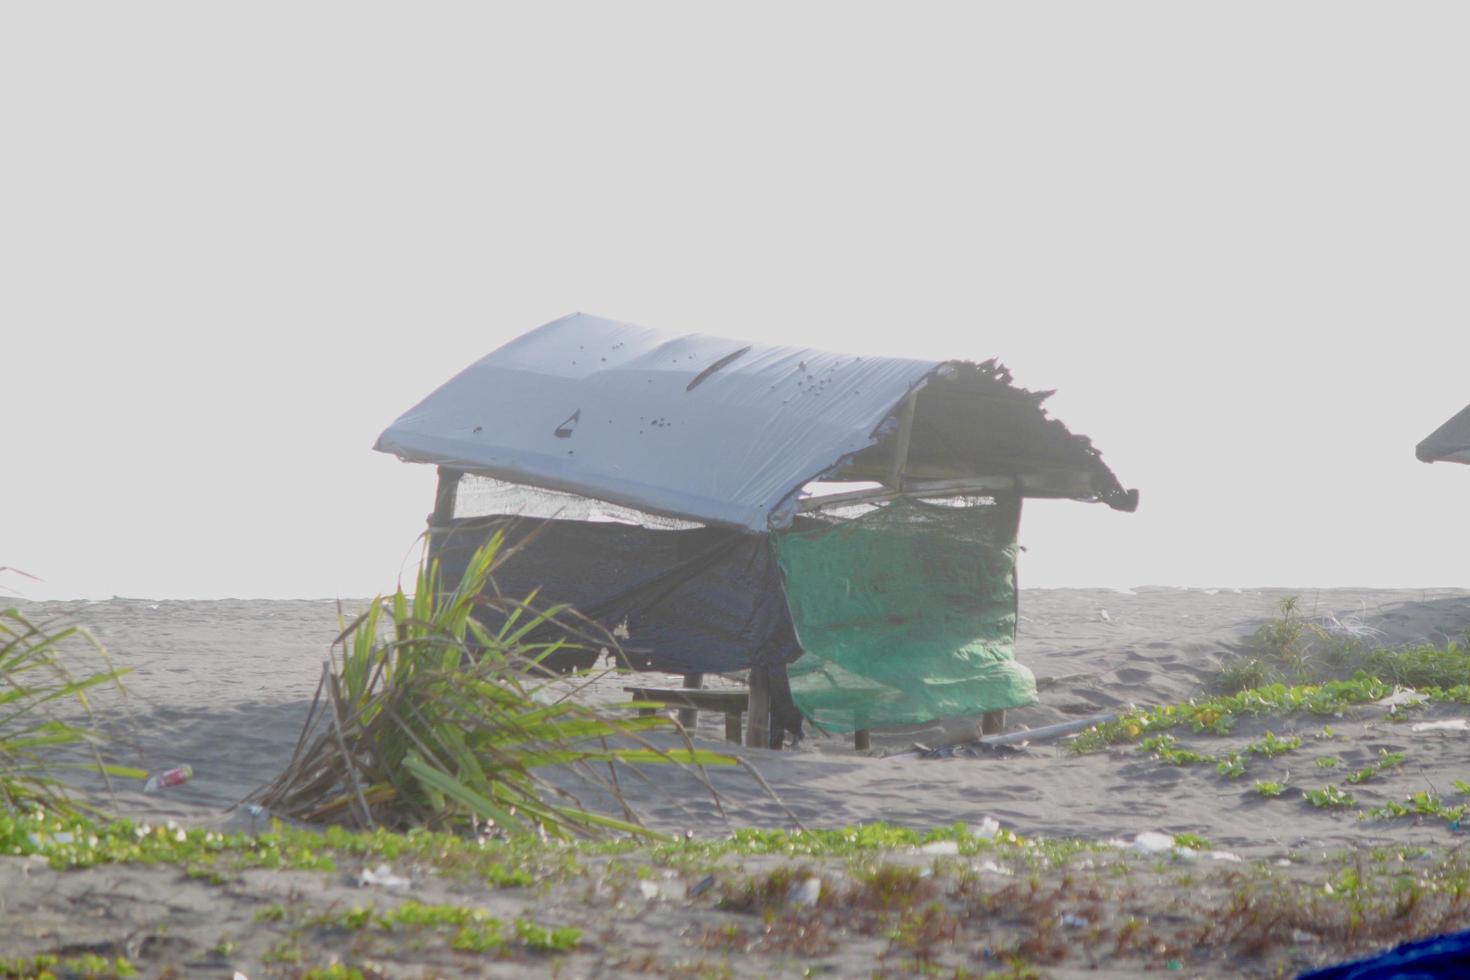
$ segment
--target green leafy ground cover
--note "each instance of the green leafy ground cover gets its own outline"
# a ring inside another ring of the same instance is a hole
[[[1173,850],[1151,856],[1090,841],[1027,839],[1006,831],[987,839],[960,825],[920,831],[882,824],[809,832],[751,831],[653,846],[637,840],[568,842],[468,841],[449,835],[278,828],[260,838],[121,823],[99,825],[33,814],[6,823],[4,845],[74,874],[107,863],[185,874],[193,886],[254,904],[249,927],[211,937],[209,951],[193,950],[170,975],[167,954],[128,957],[121,949],[94,951],[86,961],[63,950],[34,951],[0,962],[0,977],[190,975],[188,963],[236,963],[238,950],[252,943],[263,976],[373,978],[400,973],[406,964],[426,964],[430,975],[456,975],[502,960],[528,972],[580,975],[599,962],[605,970],[676,976],[741,976],[752,963],[768,975],[849,969],[854,948],[863,951],[865,975],[1043,977],[1058,969],[1187,970],[1189,975],[1274,975],[1470,924],[1470,857],[1456,848],[1405,847],[1234,864],[1209,859],[1210,841],[1181,834]],[[368,893],[328,901],[304,880],[334,877],[382,860],[416,876],[458,881],[459,901]],[[239,877],[246,870],[292,868],[296,885],[269,901],[250,897]],[[540,913],[491,910],[497,893]],[[530,883],[483,869],[508,867],[530,871]],[[191,872],[204,864],[225,871],[218,882]],[[643,928],[658,933],[657,949],[646,948]],[[656,899],[640,889],[661,882]]]
[[[1170,765],[1214,764],[1217,773],[1229,780],[1239,779],[1265,760],[1273,760],[1304,748],[1303,735],[1277,736],[1270,728],[1257,740],[1244,745],[1230,745],[1230,737],[1242,720],[1278,719],[1297,725],[1317,719],[1340,718],[1349,711],[1389,700],[1387,722],[1404,721],[1436,707],[1470,705],[1470,650],[1453,643],[1443,647],[1420,646],[1404,650],[1363,650],[1338,648],[1329,654],[1310,653],[1303,640],[1311,631],[1295,617],[1295,605],[1288,599],[1281,619],[1262,628],[1255,639],[1258,649],[1270,649],[1277,673],[1288,666],[1301,677],[1326,669],[1356,668],[1347,678],[1315,678],[1297,685],[1278,682],[1179,704],[1133,708],[1111,722],[1086,730],[1071,743],[1072,752],[1085,754],[1136,742],[1140,751]],[[1302,801],[1316,809],[1354,811],[1359,821],[1436,818],[1456,830],[1470,805],[1470,783],[1453,780],[1454,794],[1461,799],[1452,801],[1428,789],[1360,808],[1356,793],[1333,781],[1289,795],[1283,779],[1255,779],[1253,789],[1261,798]],[[1340,782],[1356,787],[1381,781],[1385,775],[1402,771],[1407,753],[1380,749],[1378,759],[1343,774]],[[1341,757],[1327,753],[1312,760],[1318,769],[1333,770],[1345,765]],[[1337,738],[1330,725],[1324,725],[1312,741],[1331,743]],[[1176,732],[1197,737],[1187,745]],[[1224,743],[1220,749],[1205,751],[1210,742]]]

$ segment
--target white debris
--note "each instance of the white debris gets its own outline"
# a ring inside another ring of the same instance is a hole
[[[1197,850],[1179,847],[1176,851],[1177,857],[1185,860],[1198,861],[1242,862],[1243,858],[1233,852],[1214,850]]]
[[[1392,711],[1401,706],[1412,706],[1425,702],[1428,696],[1413,689],[1396,687],[1392,694],[1376,702],[1377,705],[1387,707]]]
[[[1103,622],[1107,623],[1111,623],[1112,619],[1107,610],[1103,609],[1104,610],[1100,610],[1100,617]]]
[[[368,887],[377,886],[390,891],[405,890],[412,886],[411,879],[394,874],[390,866],[386,864],[380,864],[374,869],[363,869],[360,873],[358,879],[359,887]]]
[[[977,824],[970,825],[970,834],[977,839],[994,839],[1001,829],[999,821],[992,817],[986,816]]]
[[[638,883],[639,890],[645,900],[651,901],[657,899],[660,895],[660,889],[657,883],[646,879],[641,879]]]
[[[1175,841],[1171,834],[1153,831],[1139,833],[1128,846],[1132,849],[1143,853],[1156,854],[1172,850],[1175,846]]]
[[[819,877],[809,877],[793,884],[788,895],[788,903],[803,906],[814,906],[820,898],[822,890],[822,883]]]
[[[1341,618],[1329,613],[1322,620],[1322,629],[1331,634],[1363,640],[1377,639],[1383,636],[1383,631],[1368,625],[1362,613],[1348,614]]]
[[[1456,718],[1436,721],[1415,723],[1411,727],[1411,731],[1415,733],[1428,732],[1461,732],[1470,731],[1470,719],[1462,718]]]
[[[1010,876],[1014,873],[1006,868],[999,866],[992,859],[987,859],[979,863],[972,865],[972,870],[979,872],[987,872],[1006,876]]]
[[[950,856],[957,855],[959,851],[958,843],[954,841],[934,841],[920,847],[919,852],[927,855]]]

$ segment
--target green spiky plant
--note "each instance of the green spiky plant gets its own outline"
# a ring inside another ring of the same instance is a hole
[[[100,772],[105,777],[145,778],[146,772],[105,762],[99,749],[105,742],[92,725],[93,711],[88,692],[102,684],[121,688],[119,678],[128,671],[114,669],[102,645],[84,627],[31,622],[17,607],[0,610],[0,810],[18,811],[39,806],[64,813],[95,812],[95,808],[74,801],[58,774],[67,770]],[[70,650],[85,646],[99,661],[103,669],[78,675],[69,668]],[[58,758],[57,751],[84,746],[93,756],[90,762]]]
[[[452,590],[441,590],[436,563],[422,565],[412,597],[402,591],[374,600],[363,614],[345,625],[325,666],[317,695],[290,765],[276,780],[250,798],[274,812],[306,821],[398,829],[415,826],[468,829],[484,822],[509,835],[594,836],[612,831],[658,836],[645,828],[619,792],[616,764],[664,763],[690,767],[714,795],[701,766],[736,762],[731,756],[695,749],[686,739],[682,749],[660,748],[642,735],[652,729],[674,729],[666,715],[635,717],[618,708],[595,708],[554,692],[548,674],[537,666],[545,656],[581,640],[566,609],[535,610],[528,602],[506,604],[497,599],[491,576],[505,553],[498,533],[471,557],[462,579]],[[617,802],[619,817],[584,808],[559,780],[553,785],[537,771],[551,767],[574,772]],[[503,626],[493,632],[472,615],[484,602],[501,605]],[[531,640],[549,633],[559,636],[551,641]]]

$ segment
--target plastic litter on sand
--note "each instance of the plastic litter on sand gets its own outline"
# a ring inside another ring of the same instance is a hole
[[[1001,828],[999,821],[992,817],[986,816],[977,824],[971,825],[970,830],[971,835],[978,839],[995,839]]]
[[[1470,719],[1462,718],[1456,718],[1416,723],[1411,726],[1411,732],[1415,733],[1436,732],[1463,732],[1470,731]]]
[[[1175,847],[1175,841],[1172,835],[1155,831],[1146,831],[1136,835],[1132,843],[1125,845],[1132,849],[1144,853],[1155,854],[1170,851]]]
[[[822,890],[821,878],[809,877],[793,884],[788,895],[788,902],[793,905],[806,906],[811,906],[816,904],[820,898]]]
[[[193,772],[191,765],[186,764],[150,775],[144,786],[144,792],[153,793],[163,789],[183,784],[192,778]]]
[[[358,879],[359,887],[368,887],[377,886],[390,891],[405,890],[411,886],[411,879],[394,874],[390,866],[386,864],[380,864],[374,869],[363,869],[360,873]]]

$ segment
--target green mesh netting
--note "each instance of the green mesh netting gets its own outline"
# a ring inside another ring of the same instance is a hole
[[[775,544],[797,637],[806,653],[789,667],[792,695],[804,714],[824,730],[841,732],[967,716],[1034,703],[1035,678],[1013,658],[1016,617],[1015,565],[1018,500],[995,501],[967,501],[963,506],[902,500],[845,520],[841,514],[807,520],[791,531],[776,535]]]

